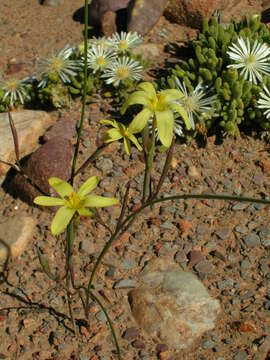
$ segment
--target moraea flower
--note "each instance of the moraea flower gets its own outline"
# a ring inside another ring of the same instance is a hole
[[[101,124],[104,125],[110,125],[114,128],[107,131],[106,132],[103,140],[104,140],[105,143],[108,143],[119,140],[123,138],[124,142],[124,148],[127,154],[130,155],[131,145],[131,141],[138,149],[138,150],[142,151],[142,148],[134,134],[129,128],[122,124],[114,120],[101,120]]]
[[[143,109],[133,119],[129,126],[129,130],[133,133],[137,133],[142,131],[148,123],[148,121],[155,120],[157,125],[158,135],[161,142],[165,147],[170,147],[172,140],[176,114],[177,113],[181,116],[187,128],[190,129],[191,127],[190,121],[187,113],[183,106],[176,101],[184,97],[183,93],[177,89],[171,89],[163,90],[157,93],[153,85],[148,82],[143,82],[137,87],[141,90],[132,93],[122,107],[121,113],[123,114],[130,105],[137,104],[143,105]]]
[[[61,206],[54,218],[51,225],[51,231],[53,235],[57,235],[63,232],[70,222],[73,217],[76,213],[80,216],[85,216],[92,217],[93,213],[89,208],[110,206],[119,204],[119,199],[100,196],[98,195],[88,195],[97,187],[98,181],[98,176],[93,176],[88,179],[79,189],[77,193],[76,193],[71,185],[62,179],[55,177],[50,178],[49,181],[50,186],[60,195],[60,198],[44,196],[39,196],[34,199],[34,204],[45,206]]]

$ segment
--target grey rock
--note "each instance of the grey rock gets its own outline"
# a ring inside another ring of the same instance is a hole
[[[202,344],[203,349],[211,349],[215,346],[215,342],[213,340],[209,339],[209,340],[204,341]]]
[[[260,245],[260,239],[258,235],[255,233],[253,232],[248,235],[243,237],[243,239],[245,243],[248,247],[249,248],[253,248]]]
[[[241,261],[241,269],[244,270],[248,270],[251,266],[252,265],[249,259],[247,258],[245,258],[245,259]]]
[[[248,355],[246,351],[239,351],[234,357],[233,359],[236,360],[246,360],[248,357]]]
[[[129,270],[133,269],[138,266],[137,265],[136,261],[132,259],[125,259],[121,261],[120,268],[124,270]]]
[[[218,237],[223,240],[228,239],[230,237],[231,233],[231,231],[229,227],[220,227],[222,228],[218,228],[215,232]]]
[[[214,268],[210,261],[206,260],[202,260],[204,261],[200,261],[195,267],[195,270],[200,273],[204,274],[208,274],[213,272]]]
[[[226,280],[222,280],[217,283],[218,290],[219,289],[221,290],[233,288],[234,284],[234,281],[231,279],[224,279]]]
[[[108,172],[112,170],[113,168],[113,163],[111,159],[107,158],[103,158],[99,160],[96,163],[96,165],[97,169],[98,169],[104,172]]]
[[[136,280],[134,279],[123,279],[119,281],[117,281],[114,285],[114,289],[119,289],[132,288],[136,287]]]
[[[246,234],[248,232],[248,228],[246,226],[240,225],[238,227],[237,225],[234,229],[234,231],[235,231],[242,234]]]
[[[90,254],[94,252],[94,248],[92,243],[89,239],[85,239],[81,242],[80,247],[80,249],[84,252],[88,254]]]
[[[13,257],[17,257],[23,253],[27,245],[32,239],[36,224],[36,220],[32,217],[21,214],[17,214],[6,221],[0,224],[0,237],[10,249],[10,255]],[[8,254],[8,248],[1,243],[0,244],[0,261],[5,261]]]
[[[102,322],[106,322],[107,320],[105,315],[103,311],[99,311],[99,312],[95,314],[96,319]]]
[[[215,320],[220,310],[220,305],[217,300],[211,299],[202,283],[192,273],[180,271],[178,266],[168,257],[153,259],[147,264],[140,277],[141,286],[137,289],[133,290],[128,294],[133,315],[139,326],[152,336],[157,336],[160,342],[166,344],[170,347],[179,350],[187,348],[206,331],[212,329],[215,325]],[[178,329],[184,329],[181,333]]]
[[[42,5],[49,6],[56,6],[60,5],[64,3],[64,0],[44,0],[42,3]]]
[[[235,204],[232,208],[232,210],[236,211],[240,210],[244,210],[244,209],[248,208],[248,204],[243,202],[239,202]]]

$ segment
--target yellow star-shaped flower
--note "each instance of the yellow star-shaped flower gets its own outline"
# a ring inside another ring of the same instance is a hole
[[[93,216],[93,212],[87,208],[103,207],[115,205],[119,204],[119,199],[100,196],[98,195],[88,195],[97,187],[98,181],[98,176],[93,176],[88,179],[79,189],[77,193],[76,193],[71,185],[62,179],[55,177],[50,178],[49,181],[50,186],[60,195],[60,198],[44,196],[39,196],[34,199],[34,204],[45,206],[61,206],[54,218],[51,225],[51,231],[53,235],[57,235],[63,232],[75,214],[76,213],[80,216],[86,216],[90,217]]]
[[[142,148],[134,134],[137,131],[133,131],[128,127],[127,127],[121,123],[116,122],[118,121],[112,120],[102,120],[100,121],[102,125],[111,125],[113,128],[107,131],[106,131],[105,135],[103,139],[105,143],[108,143],[119,140],[123,138],[125,152],[129,155],[130,155],[131,149],[131,141],[138,149],[138,150],[142,151]]]

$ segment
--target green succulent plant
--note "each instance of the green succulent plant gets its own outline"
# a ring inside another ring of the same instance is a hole
[[[270,84],[270,76],[266,70],[266,65],[268,46],[270,47],[270,34],[265,24],[261,23],[260,16],[254,15],[249,18],[244,18],[238,23],[233,20],[226,26],[220,22],[219,16],[214,16],[208,21],[204,20],[201,33],[199,33],[198,37],[189,44],[191,49],[191,57],[178,63],[170,72],[167,82],[173,87],[174,78],[177,77],[184,82],[187,89],[191,92],[196,88],[197,84],[201,82],[211,87],[217,95],[215,111],[215,116],[205,119],[205,127],[209,130],[214,126],[218,126],[230,135],[235,136],[239,135],[239,125],[250,126],[254,128],[266,130],[270,128],[269,121],[263,116],[263,112],[257,107],[257,102],[259,94],[262,90],[264,84]],[[251,61],[254,54],[257,68],[251,64],[250,69],[248,63],[241,65],[237,59],[240,47],[241,55],[245,59],[245,49],[249,50],[251,55],[246,57],[247,61]],[[262,80],[256,84],[255,76]],[[255,80],[255,82],[250,81],[251,75]],[[245,73],[242,67],[246,66]],[[265,55],[265,59],[259,58]],[[233,61],[234,57],[237,61]]]

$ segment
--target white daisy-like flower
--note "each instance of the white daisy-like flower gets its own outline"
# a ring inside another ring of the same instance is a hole
[[[118,33],[113,34],[112,36],[107,39],[107,41],[108,45],[115,49],[118,53],[125,53],[138,46],[138,45],[142,43],[143,39],[141,35],[140,35],[136,32],[131,32],[125,33],[127,32],[121,32],[120,34]]]
[[[5,101],[8,97],[9,99],[9,106],[13,106],[15,102],[19,101],[21,104],[25,104],[25,100],[30,100],[30,97],[27,91],[31,85],[32,78],[28,77],[20,80],[13,78],[2,80],[0,82],[0,88],[4,91],[4,95],[2,100]]]
[[[110,66],[110,67],[105,69],[104,74],[100,76],[106,79],[106,81],[105,79],[106,84],[112,84],[117,87],[122,82],[129,79],[130,80],[140,80],[142,76],[142,71],[143,69],[139,62],[131,59],[125,56],[123,57],[118,59],[113,62]]]
[[[89,49],[88,50],[87,55],[88,53],[88,67],[92,69],[94,73],[99,70],[104,71],[104,69],[108,68],[115,59],[116,54],[112,50],[103,48],[102,46],[98,45],[99,46],[94,46]]]
[[[268,88],[264,85],[263,87],[263,91],[259,93],[260,98],[259,98],[257,107],[261,109],[265,110],[263,113],[266,117],[268,120],[270,117],[270,92]]]
[[[102,37],[98,37],[100,38],[93,37],[87,41],[90,49],[92,46],[101,46],[105,49],[107,49],[110,45],[110,44],[108,40],[109,39],[104,36]]]
[[[41,80],[37,87],[44,88],[47,84],[50,77],[58,76],[63,83],[71,83],[70,76],[76,76],[77,72],[81,67],[81,62],[77,60],[71,60],[70,57],[74,52],[74,48],[70,48],[67,44],[57,55],[52,51],[52,56],[48,59],[43,59],[39,61],[40,68],[39,72],[41,75]]]
[[[259,43],[256,39],[251,49],[250,41],[247,37],[246,42],[241,36],[237,40],[238,44],[234,43],[228,48],[230,50],[226,53],[229,55],[230,59],[235,61],[235,65],[234,63],[227,66],[241,70],[240,74],[244,76],[244,79],[252,82],[257,85],[257,81],[262,81],[262,74],[270,75],[270,48],[264,43]]]
[[[184,97],[178,100],[177,100],[184,108],[187,112],[192,129],[195,129],[195,119],[199,119],[201,115],[206,115],[204,114],[210,113],[214,106],[216,99],[217,95],[207,96],[207,89],[201,82],[197,85],[193,91],[189,92],[188,91],[184,82],[182,82],[177,78],[175,78],[175,82],[178,89],[180,89],[184,95]]]

